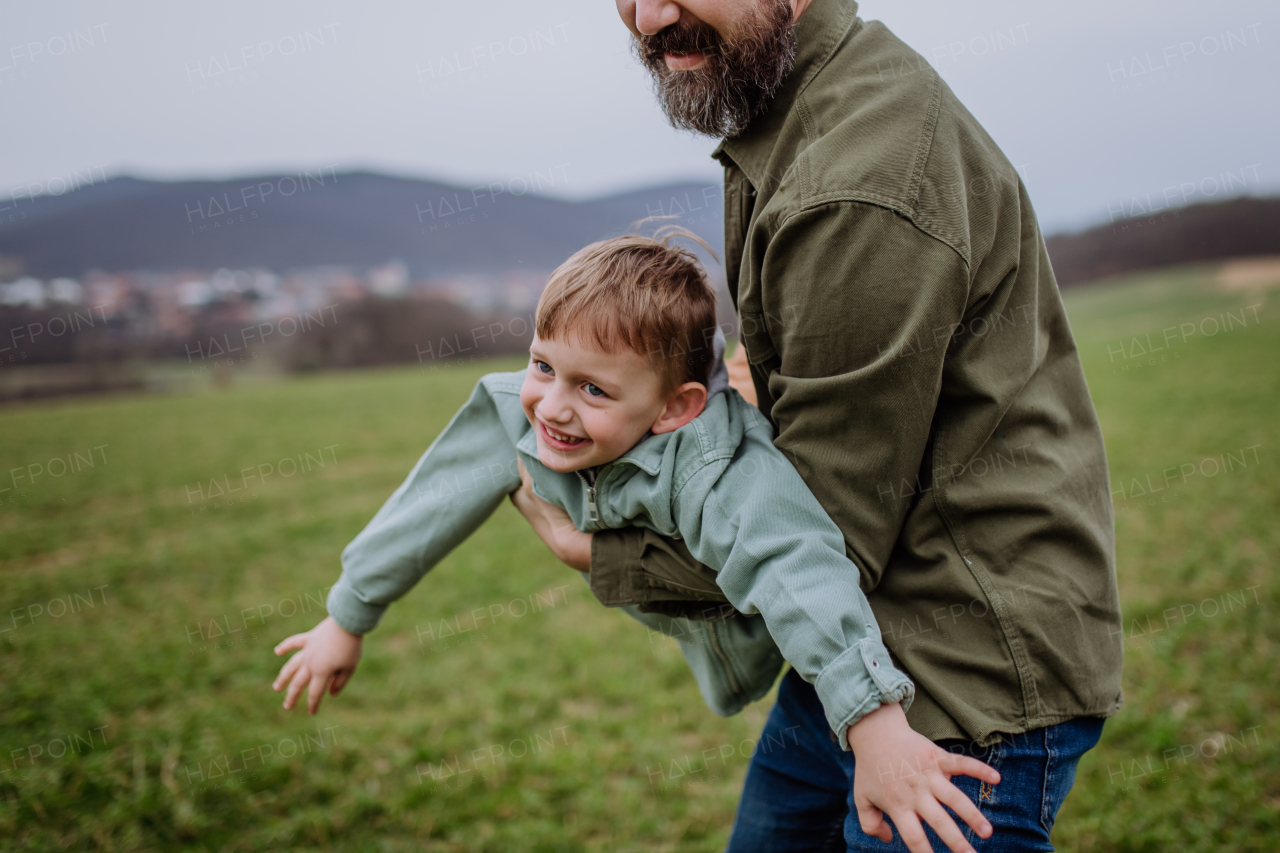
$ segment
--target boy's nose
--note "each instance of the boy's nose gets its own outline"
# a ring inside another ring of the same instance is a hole
[[[567,423],[573,419],[573,410],[569,400],[566,395],[557,389],[553,389],[544,396],[535,410],[539,417],[548,422],[562,424]]]

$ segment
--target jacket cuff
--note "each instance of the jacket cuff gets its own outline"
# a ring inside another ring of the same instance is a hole
[[[329,614],[341,628],[352,634],[361,635],[368,633],[377,625],[388,605],[374,604],[363,601],[347,581],[344,574],[331,589],[327,598],[326,606]]]
[[[882,705],[901,702],[904,711],[909,708],[915,694],[914,684],[909,677],[893,666],[887,648],[879,641],[869,638],[864,638],[848,649],[821,671],[814,683],[829,724],[843,750],[850,751],[847,736],[848,728]]]

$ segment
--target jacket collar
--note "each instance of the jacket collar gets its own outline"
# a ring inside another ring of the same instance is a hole
[[[726,155],[744,172],[753,186],[759,187],[763,182],[768,161],[783,119],[791,110],[796,100],[833,54],[857,19],[857,3],[853,0],[813,0],[795,23],[797,45],[795,64],[770,103],[739,135],[722,140],[710,156],[726,165]]]

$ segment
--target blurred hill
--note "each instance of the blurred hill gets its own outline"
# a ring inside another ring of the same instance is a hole
[[[0,232],[0,254],[15,273],[42,278],[75,277],[94,269],[108,271],[243,268],[286,269],[325,265],[364,268],[399,258],[414,278],[517,269],[551,270],[583,245],[628,230],[632,223],[648,215],[674,213],[718,250],[722,242],[722,191],[719,184],[678,183],[578,203],[545,196],[564,185],[554,170],[473,188],[364,172],[321,171],[221,181],[156,181],[117,176],[58,196],[17,197]]]
[[[719,184],[675,183],[592,200],[566,201],[546,195],[565,184],[554,169],[472,188],[372,173],[323,170],[220,181],[156,181],[116,176],[61,195],[15,199],[0,232],[0,253],[6,273],[44,278],[81,276],[89,270],[120,271],[264,268],[275,271],[329,265],[362,269],[399,258],[414,279],[515,270],[549,271],[586,243],[624,232],[644,216],[673,214],[720,252],[722,245],[722,190]],[[1147,217],[1128,217],[1075,234],[1051,236],[1047,242],[1059,284],[1064,286],[1127,272],[1191,262],[1280,252],[1280,198],[1245,197],[1223,202],[1162,209]]]
[[[1280,198],[1243,197],[1222,202],[1159,210],[1146,217],[1132,217],[1101,225],[1078,234],[1053,236],[1046,243],[1059,287],[1098,280],[1123,273],[1187,263],[1257,255],[1280,255]]]

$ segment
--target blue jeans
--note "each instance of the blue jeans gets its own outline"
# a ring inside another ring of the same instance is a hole
[[[851,795],[855,763],[852,753],[841,749],[830,731],[816,691],[793,670],[786,672],[777,698],[749,766],[728,853],[761,853],[781,851],[908,853],[895,826],[891,845],[862,833]],[[938,745],[954,752],[963,752],[999,770],[1002,782],[992,787],[962,774],[951,777],[952,783],[976,802],[993,827],[993,836],[984,841],[947,808],[970,843],[979,853],[1004,853],[1008,851],[1053,851],[1049,836],[1058,810],[1073,784],[1078,759],[1098,742],[1103,724],[1102,718],[1082,717],[1020,734],[1003,736],[1003,741],[985,748],[963,740],[939,740]],[[930,827],[922,822],[935,852],[949,850]]]

